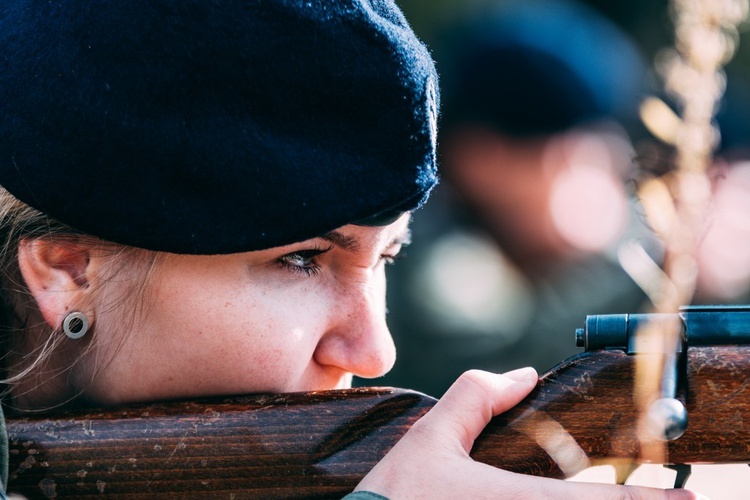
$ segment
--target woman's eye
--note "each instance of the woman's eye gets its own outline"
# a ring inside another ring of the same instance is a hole
[[[320,273],[321,268],[316,262],[315,258],[331,249],[310,249],[297,251],[280,257],[278,261],[282,266],[294,272],[308,277],[316,275]]]

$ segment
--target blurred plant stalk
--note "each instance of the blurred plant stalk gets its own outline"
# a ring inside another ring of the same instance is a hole
[[[656,279],[660,285],[648,291],[655,313],[676,313],[680,306],[691,303],[696,287],[698,265],[696,258],[699,241],[707,226],[707,217],[711,204],[711,183],[707,173],[720,136],[713,120],[726,83],[723,67],[734,55],[739,39],[739,27],[748,15],[748,0],[671,0],[670,8],[675,28],[675,47],[663,50],[656,58],[656,69],[663,78],[666,92],[678,105],[679,115],[663,120],[666,125],[657,135],[674,146],[676,152],[674,169],[667,174],[650,179],[641,186],[638,194],[649,222],[664,244],[664,260]],[[635,397],[642,414],[639,432],[642,462],[662,462],[666,455],[666,443],[649,427],[648,411],[655,400],[663,397],[663,376],[666,366],[674,357],[680,342],[681,322],[675,317],[674,321],[650,325],[638,334],[639,348],[647,349],[650,354],[637,359]],[[652,97],[644,106],[657,111],[669,108]]]

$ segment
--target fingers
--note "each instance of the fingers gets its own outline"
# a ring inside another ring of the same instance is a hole
[[[431,411],[420,421],[422,425],[441,433],[446,432],[446,427],[457,436],[462,447],[466,453],[470,451],[474,441],[493,416],[497,415],[513,407],[525,397],[535,386],[538,379],[536,371],[532,368],[524,368],[500,375],[478,370],[467,371],[454,383]]]
[[[393,498],[475,498],[479,499],[522,498],[576,500],[583,498],[635,500],[660,500],[699,499],[699,496],[686,490],[665,490],[626,486],[571,482],[512,473],[472,460],[469,455],[474,439],[493,416],[512,407],[531,391],[538,379],[534,369],[523,369],[501,375],[478,371],[468,372],[461,376],[432,410],[422,417],[359,484],[357,490],[371,491]]]

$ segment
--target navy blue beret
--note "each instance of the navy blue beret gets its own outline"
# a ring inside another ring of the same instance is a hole
[[[435,52],[443,88],[443,109],[441,126],[449,128],[465,123],[480,123],[505,134],[523,137],[555,133],[576,125],[607,117],[624,122],[636,122],[638,103],[645,93],[645,65],[633,42],[613,24],[586,5],[572,1],[554,0],[517,0],[470,13],[446,29]]]
[[[431,57],[391,0],[3,0],[0,11],[0,184],[21,200],[77,230],[114,242],[160,251],[200,254],[228,253],[268,248],[307,239],[349,223],[386,218],[421,205],[436,181],[434,153],[438,99],[436,75]]]

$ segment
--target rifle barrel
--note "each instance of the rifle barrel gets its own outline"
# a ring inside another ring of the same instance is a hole
[[[638,332],[645,324],[655,321],[679,319],[682,325],[682,332],[686,345],[691,346],[750,345],[750,305],[705,305],[703,306],[685,306],[676,314],[615,314],[587,316],[584,329],[579,329],[576,333],[576,342],[579,347],[583,347],[588,351],[600,349],[625,349],[629,354],[637,353],[635,340]]]

